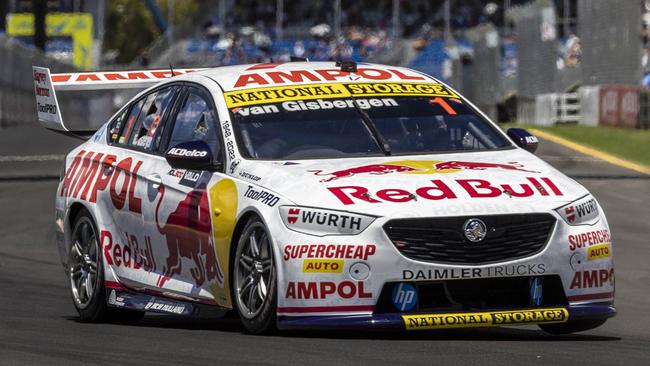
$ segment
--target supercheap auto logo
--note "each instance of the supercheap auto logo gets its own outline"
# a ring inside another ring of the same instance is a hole
[[[228,109],[252,105],[274,103],[299,100],[305,100],[362,97],[375,96],[419,96],[453,98],[460,98],[457,94],[441,84],[429,83],[345,83],[315,84],[272,87],[248,89],[228,92],[224,93]]]
[[[320,180],[320,182],[329,182],[340,179],[363,174],[374,175],[383,175],[395,173],[418,174],[453,173],[465,170],[480,170],[497,169],[508,170],[532,173],[539,173],[536,171],[525,169],[523,165],[516,162],[502,163],[477,162],[457,161],[437,161],[415,160],[405,160],[375,164],[365,165],[339,170],[327,172],[321,170],[310,170],[314,175],[319,176],[328,177]]]
[[[536,324],[563,323],[567,321],[569,317],[568,311],[563,308],[551,308],[544,309],[492,312],[468,313],[428,314],[406,315],[402,316],[406,330],[442,329],[470,327],[481,327],[524,324]]]

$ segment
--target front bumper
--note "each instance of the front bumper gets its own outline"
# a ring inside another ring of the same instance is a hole
[[[533,308],[501,311],[497,310],[476,312],[456,312],[416,314],[392,313],[365,315],[314,316],[302,317],[279,317],[278,322],[278,327],[283,330],[298,329],[324,330],[329,329],[417,330],[422,329],[434,330],[439,329],[461,328],[540,324],[561,323],[574,320],[603,319],[615,316],[616,312],[615,307],[609,304],[585,304],[551,308]]]

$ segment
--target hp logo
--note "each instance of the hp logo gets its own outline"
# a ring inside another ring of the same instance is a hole
[[[414,286],[408,283],[400,283],[393,287],[392,296],[393,305],[400,311],[408,311],[414,308],[417,302],[417,294],[416,290]]]

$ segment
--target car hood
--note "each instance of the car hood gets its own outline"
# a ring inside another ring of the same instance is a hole
[[[274,192],[299,205],[349,211],[379,216],[400,217],[433,216],[456,216],[470,214],[494,214],[536,212],[547,212],[587,194],[586,189],[540,159],[520,148],[497,151],[408,156],[284,161],[243,161],[233,175]]]

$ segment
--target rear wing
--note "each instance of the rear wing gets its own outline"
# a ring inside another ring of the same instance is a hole
[[[65,73],[51,74],[48,68],[33,66],[34,91],[36,98],[36,106],[38,118],[42,126],[48,129],[78,137],[91,135],[95,131],[72,131],[64,122],[55,91],[74,91],[107,90],[135,88],[143,89],[156,84],[165,79],[175,76],[205,69],[179,69],[124,71],[110,71],[75,73]]]

